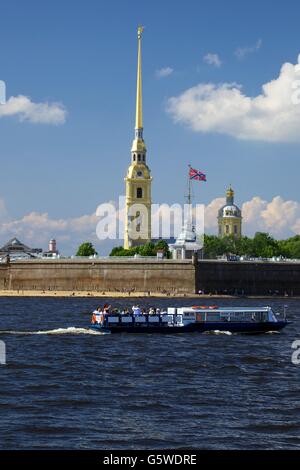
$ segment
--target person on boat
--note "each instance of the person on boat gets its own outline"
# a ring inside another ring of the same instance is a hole
[[[96,321],[97,323],[102,325],[103,323],[104,318],[103,313],[101,307],[98,307],[96,315]]]
[[[99,307],[97,308],[93,311],[92,316],[91,323],[94,324],[99,323],[100,321],[100,317],[99,319],[101,311],[100,307]]]
[[[97,322],[97,317],[98,309],[95,309],[92,313],[91,323],[94,324],[98,323]]]
[[[106,315],[110,314],[111,305],[107,304],[106,303],[103,307],[103,314]]]
[[[133,313],[134,316],[138,316],[141,315],[141,310],[139,306],[137,305],[132,307]]]
[[[149,315],[154,315],[155,313],[155,311],[153,307],[152,306],[149,310]]]

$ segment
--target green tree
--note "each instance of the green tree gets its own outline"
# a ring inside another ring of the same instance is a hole
[[[79,247],[77,251],[76,256],[86,256],[84,257],[96,255],[98,254],[94,247],[92,243],[88,242],[83,242]]]
[[[149,242],[144,245],[140,247],[139,252],[140,255],[143,256],[156,256],[155,246],[153,242]]]
[[[216,236],[210,235],[205,235],[204,238],[204,254],[205,258],[212,259],[216,258],[217,256],[221,256],[226,253],[226,243],[224,238],[220,238]]]
[[[280,254],[279,246],[277,241],[267,233],[261,232],[257,232],[253,238],[252,249],[252,255],[256,257],[269,258],[275,256],[279,256]]]
[[[157,251],[159,250],[163,250],[164,256],[169,259],[171,258],[171,252],[170,252],[168,243],[164,240],[160,240],[156,243],[155,248],[155,253],[159,252]]]

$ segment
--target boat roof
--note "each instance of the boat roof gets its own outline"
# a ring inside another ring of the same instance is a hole
[[[181,307],[182,310],[196,311],[217,312],[221,311],[222,312],[230,311],[231,312],[256,312],[269,311],[271,307],[267,306],[261,307],[246,307],[242,306],[238,307],[229,307],[207,306],[193,306],[191,307]]]

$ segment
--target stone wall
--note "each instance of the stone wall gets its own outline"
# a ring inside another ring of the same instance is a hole
[[[261,295],[267,295],[276,293],[280,295],[300,295],[300,263],[291,263],[245,262],[199,261],[196,270],[196,291],[202,290],[206,293],[216,293],[221,294],[226,293],[230,294]]]
[[[300,263],[266,263],[207,261],[201,261],[194,263],[190,260],[167,260],[123,259],[109,259],[105,260],[41,260],[12,262],[9,266],[0,263],[0,289],[15,290],[59,290],[74,291],[78,290],[87,291],[109,291],[113,292],[133,289],[139,292],[163,292],[192,294],[201,290],[205,293],[259,295],[279,294],[300,295]]]
[[[17,290],[62,290],[73,291],[77,290],[114,291],[122,291],[126,289],[134,289],[139,292],[167,292],[190,293],[195,291],[195,268],[191,261],[160,260],[118,259],[110,259],[108,260],[48,260],[18,261],[12,263],[8,266],[0,264],[0,289]]]

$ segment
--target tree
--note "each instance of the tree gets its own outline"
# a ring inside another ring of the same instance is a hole
[[[139,254],[142,256],[156,256],[155,246],[154,243],[150,242],[147,243],[141,247],[140,246]]]
[[[169,259],[171,258],[171,252],[170,252],[168,243],[164,240],[160,240],[156,243],[155,247],[155,251],[157,254],[158,250],[163,250],[164,256]]]
[[[256,257],[269,258],[280,255],[280,251],[279,249],[278,242],[272,237],[267,233],[261,232],[257,232],[253,238],[252,255]]]
[[[92,243],[88,242],[83,242],[79,247],[77,251],[76,256],[91,256],[96,255],[98,254],[94,247]]]

